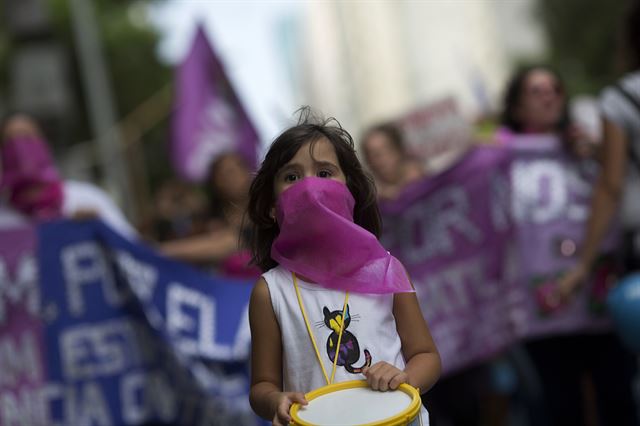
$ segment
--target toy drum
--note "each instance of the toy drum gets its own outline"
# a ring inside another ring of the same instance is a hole
[[[380,392],[370,389],[366,381],[362,380],[356,380],[325,386],[310,392],[305,395],[309,404],[305,406],[293,404],[290,411],[292,419],[291,424],[298,426],[338,426],[355,425],[378,426],[420,425],[420,416],[421,400],[418,390],[407,384],[403,384],[395,391]]]

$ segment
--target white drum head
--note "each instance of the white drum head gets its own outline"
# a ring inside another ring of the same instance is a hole
[[[412,401],[412,397],[403,391],[391,391],[385,392],[375,391],[365,387],[360,387],[336,391],[318,397],[310,401],[308,405],[298,410],[298,417],[302,420],[314,424],[326,426],[337,426],[358,425],[381,421],[396,416],[409,407]]]

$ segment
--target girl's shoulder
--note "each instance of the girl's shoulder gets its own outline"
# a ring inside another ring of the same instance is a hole
[[[286,284],[290,284],[290,272],[285,268],[280,265],[272,268],[262,274],[262,277],[266,282],[269,287],[274,286]]]

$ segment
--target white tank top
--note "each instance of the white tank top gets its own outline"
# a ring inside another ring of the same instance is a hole
[[[366,378],[361,373],[361,367],[383,361],[404,370],[405,362],[401,350],[401,344],[393,314],[393,294],[382,295],[350,293],[345,321],[346,326],[340,346],[340,353],[334,383],[352,380],[360,380]],[[263,274],[268,286],[273,307],[280,329],[282,338],[284,391],[294,391],[306,393],[327,384],[309,336],[296,294],[291,272],[280,265]],[[338,335],[328,324],[338,328],[335,318],[342,313],[346,292],[327,289],[304,281],[297,277],[297,281],[303,303],[325,370],[330,378]],[[423,406],[422,411],[422,424],[428,425],[428,415]]]
[[[365,379],[360,370],[365,364],[372,365],[380,361],[385,361],[401,369],[405,366],[393,311],[393,294],[379,295],[350,293],[345,318],[346,327],[340,345],[340,354],[334,382]],[[284,390],[306,393],[327,384],[321,369],[301,312],[291,273],[280,265],[262,275],[267,282],[272,303],[282,336]],[[304,281],[297,277],[298,286],[304,307],[326,372],[330,377],[338,339],[339,325],[335,320],[342,312],[345,296],[345,291],[330,290]],[[338,332],[331,329],[327,324],[332,325]]]
[[[348,302],[345,325],[338,364],[343,364],[337,368],[335,382],[360,379],[365,379],[359,370],[367,363],[371,365],[380,361],[385,361],[403,370],[405,364],[401,351],[401,344],[392,312],[393,304],[393,295],[368,295],[350,293]],[[290,272],[281,265],[263,274],[269,288],[273,308],[281,330],[283,350],[284,391],[308,392],[327,384],[318,361],[303,318]],[[330,377],[339,333],[331,329],[327,324],[340,327],[335,320],[342,312],[345,299],[345,292],[326,289],[317,285],[305,282],[298,277],[297,281],[304,307],[326,372]]]

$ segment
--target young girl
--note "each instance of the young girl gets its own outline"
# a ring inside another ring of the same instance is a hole
[[[351,136],[337,124],[328,121],[312,123],[306,109],[299,124],[287,130],[274,141],[251,187],[248,214],[254,226],[252,249],[254,262],[265,272],[254,287],[250,303],[250,321],[252,337],[252,382],[250,400],[255,413],[277,425],[286,425],[291,420],[289,410],[293,403],[307,404],[303,394],[331,383],[365,378],[373,390],[386,391],[406,382],[425,393],[436,382],[440,373],[440,359],[404,267],[377,242],[381,226],[373,184],[358,161]],[[422,424],[428,424],[427,412],[422,409]]]

